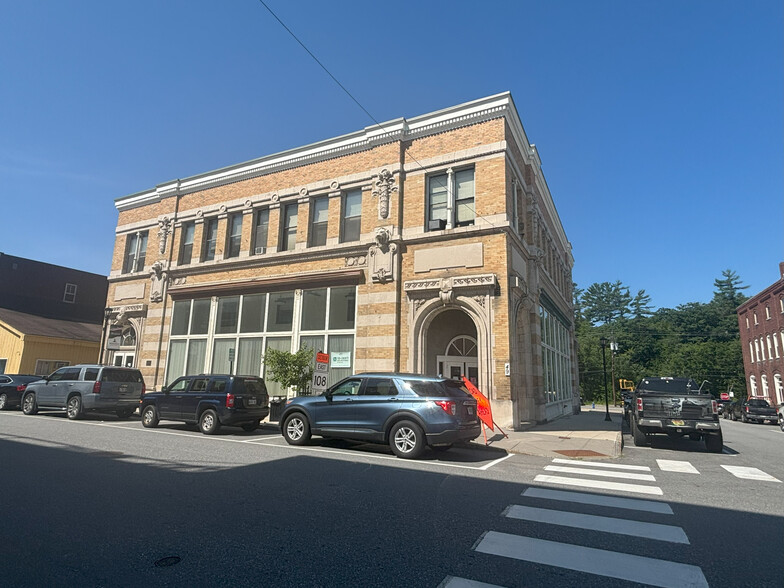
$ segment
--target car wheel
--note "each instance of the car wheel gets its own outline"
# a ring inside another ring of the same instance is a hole
[[[207,409],[202,414],[199,420],[199,428],[203,434],[209,435],[214,434],[220,429],[220,423],[216,412],[212,409]]]
[[[38,411],[38,409],[34,393],[28,393],[23,397],[22,406],[22,410],[23,414],[28,415],[35,415]]]
[[[76,420],[81,418],[82,414],[82,401],[80,396],[75,395],[68,399],[66,409],[68,419],[72,420]]]
[[[8,403],[8,399],[7,394],[3,393],[4,394],[0,394],[0,410],[5,410],[7,407]]]
[[[647,445],[648,441],[646,434],[640,430],[636,423],[636,420],[632,418],[631,421],[631,428],[634,442],[635,446],[643,446]]]
[[[409,421],[402,421],[395,424],[390,431],[389,443],[392,450],[399,458],[414,459],[420,455],[425,445],[424,434],[422,430],[416,423]]]
[[[302,413],[298,412],[294,412],[286,418],[282,429],[283,435],[288,444],[301,446],[306,444],[311,438],[310,426],[307,417]]]
[[[705,437],[705,444],[706,448],[709,452],[716,453],[721,453],[723,449],[723,437],[720,431],[718,433],[712,434],[707,434]]]
[[[117,417],[120,419],[126,419],[130,417],[135,411],[135,407],[134,409],[118,409],[116,412]]]
[[[154,405],[149,405],[144,408],[142,412],[141,419],[143,426],[147,428],[152,428],[157,426],[159,422],[159,418],[157,410]]]
[[[252,432],[256,430],[259,426],[260,423],[257,421],[255,421],[251,423],[246,423],[242,425],[241,426],[242,429],[247,432]]]
[[[741,413],[741,420],[743,423],[747,423],[749,419],[747,417],[745,413]]]

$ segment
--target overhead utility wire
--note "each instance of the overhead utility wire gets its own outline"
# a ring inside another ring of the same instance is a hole
[[[346,88],[308,48],[289,28],[263,0],[258,0],[264,7],[313,59],[329,76],[360,108],[382,131],[385,130],[381,124]],[[476,217],[481,218],[487,222],[492,226],[495,227],[494,223],[484,216],[478,215],[474,204],[473,211]],[[414,156],[409,153],[408,156],[418,165],[421,170],[425,168]]]

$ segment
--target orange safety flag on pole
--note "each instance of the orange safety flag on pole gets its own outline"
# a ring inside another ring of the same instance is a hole
[[[492,431],[494,431],[494,425],[490,403],[488,398],[481,393],[464,375],[462,378],[466,387],[471,395],[477,400],[477,414],[481,421]]]

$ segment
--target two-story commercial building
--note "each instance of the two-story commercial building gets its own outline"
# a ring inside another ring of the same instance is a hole
[[[521,422],[550,420],[580,410],[572,299],[572,252],[542,172],[537,148],[529,142],[509,92],[408,119],[401,118],[331,139],[161,185],[115,200],[119,214],[108,298],[115,344],[104,359],[139,366],[150,388],[157,388],[185,373],[228,372],[264,375],[263,353],[270,348],[295,351],[304,345],[330,354],[330,383],[358,371],[399,371],[470,378],[491,400],[497,424],[517,427]],[[268,381],[273,394],[284,392]]]
[[[748,388],[748,397],[766,398],[773,407],[784,403],[784,383],[782,379],[784,375],[784,261],[779,266],[780,279],[749,299],[737,308],[744,366]]]

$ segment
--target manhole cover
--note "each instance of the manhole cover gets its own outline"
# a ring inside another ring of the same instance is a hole
[[[154,565],[157,567],[169,567],[178,564],[181,560],[181,558],[177,556],[168,556],[155,561]]]

